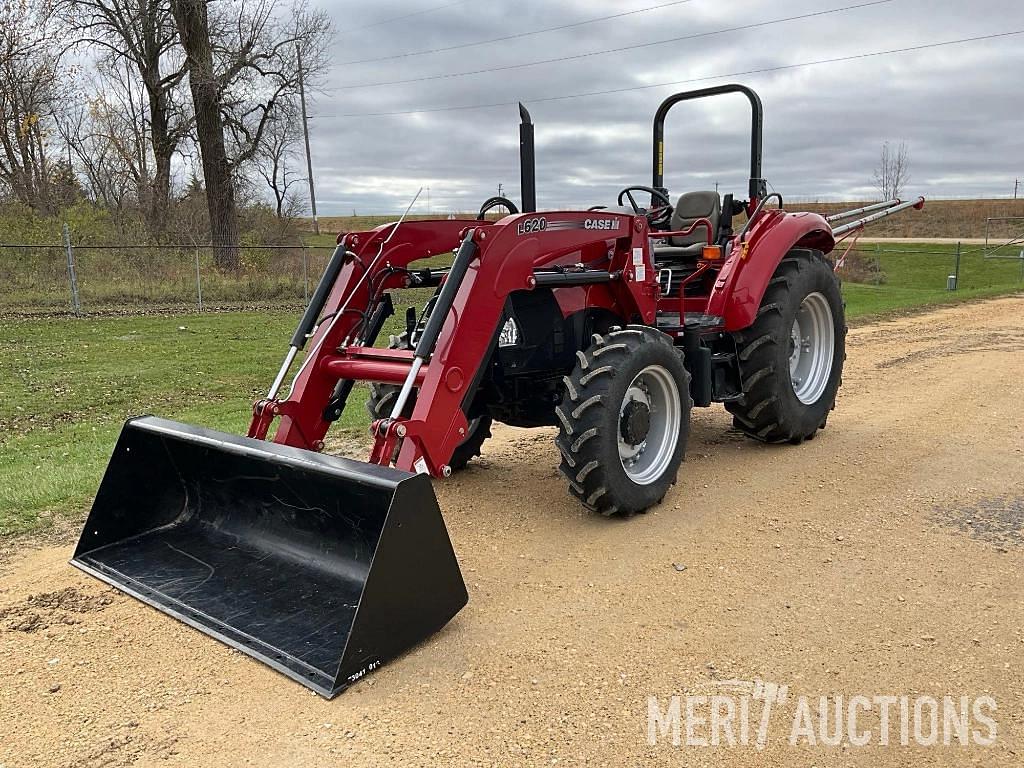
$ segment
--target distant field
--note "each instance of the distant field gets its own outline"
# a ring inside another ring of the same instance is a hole
[[[985,236],[986,218],[1024,217],[1024,199],[992,199],[988,200],[947,200],[927,201],[923,210],[900,213],[872,224],[865,232],[869,237],[877,238],[981,238]],[[809,210],[828,215],[862,206],[866,203],[817,203],[795,202],[786,206],[790,210]],[[1024,220],[1016,222],[992,222],[991,233],[994,238],[1007,238],[1024,233]]]
[[[924,210],[902,213],[873,224],[868,232],[873,237],[928,238],[942,237],[955,238],[979,238],[985,236],[985,221],[987,217],[1024,217],[1024,199],[980,199],[976,200],[940,200],[927,202]],[[319,219],[322,232],[362,231],[397,219],[399,214],[378,216],[323,217]],[[802,201],[787,203],[787,209],[794,211],[808,210],[828,214],[865,206],[866,202],[834,203],[822,203]],[[1009,237],[1024,232],[1024,221],[1013,223],[992,224],[992,235]],[[465,213],[460,215],[471,217],[476,214]],[[414,216],[413,218],[432,218],[425,216]]]

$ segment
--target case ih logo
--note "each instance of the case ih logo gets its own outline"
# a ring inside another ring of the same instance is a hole
[[[620,229],[621,220],[610,218],[600,218],[586,219],[582,222],[578,220],[558,220],[549,222],[545,217],[536,217],[521,220],[516,228],[519,236],[544,232],[564,231],[581,229],[588,230],[611,231]]]
[[[542,232],[546,230],[548,226],[547,218],[541,217],[536,218],[532,218],[521,221],[518,225],[517,230],[518,235],[522,235]]]

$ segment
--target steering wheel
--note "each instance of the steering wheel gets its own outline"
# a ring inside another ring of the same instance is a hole
[[[629,202],[635,213],[645,215],[651,228],[667,224],[671,217],[673,207],[667,194],[653,187],[636,185],[625,188],[618,194],[617,205],[624,206],[623,197],[628,198]],[[653,203],[659,203],[648,210],[638,205],[632,193],[634,190],[650,194]]]
[[[481,221],[485,220],[486,214],[491,210],[495,208],[504,207],[512,214],[518,214],[519,210],[513,202],[507,198],[502,196],[494,196],[487,199],[482,205],[477,216],[477,220]]]

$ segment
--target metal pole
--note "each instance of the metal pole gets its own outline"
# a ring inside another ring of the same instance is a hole
[[[880,211],[837,227],[833,227],[833,235],[835,236],[843,234],[849,231],[858,229],[879,220],[912,207],[918,208],[923,207],[925,201],[924,197],[920,197],[914,201],[902,202]],[[844,214],[837,217],[843,218]]]
[[[71,243],[69,227],[66,221],[63,225],[63,234],[71,292],[72,302],[72,306],[75,316],[81,316],[82,313],[73,248]]]
[[[198,246],[195,249],[195,263],[197,287],[198,309],[200,313],[203,311],[203,303],[201,287],[200,255]]]
[[[302,245],[302,261],[303,271],[304,293],[304,302],[308,304],[309,281],[308,276],[308,253],[305,242]]]
[[[313,171],[311,157],[304,83],[304,76],[300,44],[296,43],[296,47],[298,62],[298,71],[302,120],[307,168],[307,175],[309,190],[312,219],[314,231],[316,235],[320,234],[317,214]]]
[[[961,244],[962,243],[958,242],[956,251],[955,272],[955,283],[954,290],[959,290],[959,283],[961,259]]]
[[[838,213],[826,217],[826,221],[833,223],[862,214],[866,214],[900,205],[903,202],[898,199],[894,199],[888,201],[871,204],[867,206]]]

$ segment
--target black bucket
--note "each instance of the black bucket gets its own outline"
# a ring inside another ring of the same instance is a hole
[[[125,423],[73,558],[75,566],[263,662],[328,698],[443,627],[467,602],[467,592],[428,476],[343,459],[151,417],[142,417]]]

